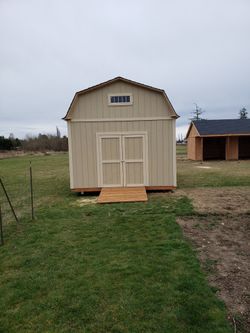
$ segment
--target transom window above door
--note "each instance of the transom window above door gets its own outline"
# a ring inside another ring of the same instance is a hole
[[[132,105],[133,103],[133,98],[132,94],[128,93],[126,94],[112,94],[108,95],[108,104],[111,106]]]

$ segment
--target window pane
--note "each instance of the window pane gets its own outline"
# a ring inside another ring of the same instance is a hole
[[[110,99],[110,103],[130,103],[130,96],[125,96],[125,95],[123,96],[111,96]]]

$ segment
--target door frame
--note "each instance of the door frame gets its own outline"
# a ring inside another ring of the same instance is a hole
[[[148,180],[148,135],[146,131],[128,131],[126,132],[100,132],[96,133],[97,155],[97,167],[98,183],[98,187],[125,187],[148,186],[149,181]],[[120,154],[124,153],[123,152],[123,144],[124,140],[123,137],[143,137],[143,166],[144,180],[144,184],[138,185],[132,184],[124,186],[124,181],[125,163],[123,163],[123,157],[121,154],[121,161],[120,165],[121,175],[121,185],[103,185],[102,159],[102,155],[101,138],[115,138],[120,137]]]

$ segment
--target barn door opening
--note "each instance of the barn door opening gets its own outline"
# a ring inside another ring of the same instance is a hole
[[[226,139],[224,138],[204,138],[203,141],[203,159],[206,160],[225,160],[226,148]]]
[[[97,144],[98,154],[98,187],[118,187],[141,186],[147,185],[147,161],[146,138],[146,134],[128,134],[124,133],[122,134],[99,134],[97,139],[98,145]]]
[[[239,159],[250,159],[250,136],[241,136],[243,137],[239,137]]]

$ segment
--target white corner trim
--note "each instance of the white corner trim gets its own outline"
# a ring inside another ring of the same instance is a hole
[[[73,166],[73,162],[72,145],[72,141],[71,126],[69,122],[67,122],[68,136],[68,143],[69,159],[69,164],[70,180],[70,188],[73,188],[74,186],[74,179]]]

